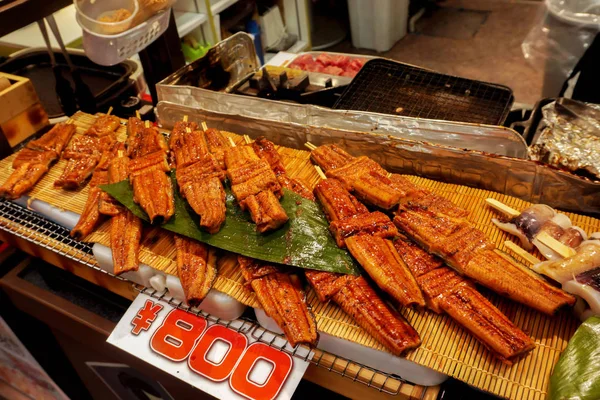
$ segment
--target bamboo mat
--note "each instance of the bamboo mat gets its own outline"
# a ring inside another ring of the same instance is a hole
[[[422,346],[407,355],[407,359],[449,375],[476,387],[503,397],[523,399],[545,399],[551,370],[579,323],[568,310],[562,311],[555,316],[549,317],[482,289],[483,293],[512,321],[535,340],[536,349],[512,366],[508,366],[498,361],[472,336],[447,316],[427,311],[399,310],[420,334],[422,339]],[[520,211],[531,204],[505,195],[459,185],[447,184],[413,176],[407,177],[415,183],[428,188],[470,211],[469,219],[504,251],[504,240],[517,240],[496,228],[491,222],[496,213],[485,205],[485,198],[492,197]],[[320,331],[379,350],[386,351],[377,341],[354,323],[351,318],[333,304],[323,304],[318,301],[314,292],[309,290],[307,299],[313,310]],[[149,227],[144,230],[140,254],[140,261],[166,273],[176,275],[175,252],[172,234],[157,228]],[[87,187],[75,192],[70,192],[54,188],[52,184],[62,171],[65,162],[59,161],[31,192],[31,196],[66,210],[81,213],[87,196]],[[254,296],[245,286],[234,255],[225,253],[218,260],[219,269],[214,288],[230,295],[244,304],[255,307],[259,305]],[[308,151],[278,147],[287,170],[292,177],[300,177],[311,185],[317,184],[319,178],[309,159],[310,155]],[[600,221],[593,218],[566,213],[574,223],[589,233],[600,230]],[[90,235],[86,240],[109,246],[108,224],[104,223],[98,231]],[[82,133],[94,122],[94,116],[78,113],[73,118],[78,128],[77,132]],[[11,172],[12,156],[0,162],[0,180],[4,181]],[[120,140],[124,140],[127,130],[123,124],[117,133]],[[242,136],[225,132],[238,143],[243,143]]]

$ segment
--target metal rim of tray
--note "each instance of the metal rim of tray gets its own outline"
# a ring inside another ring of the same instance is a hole
[[[0,229],[10,234],[112,277],[124,282],[130,283],[137,292],[145,294],[179,309],[205,319],[210,322],[218,324],[245,334],[250,334],[255,340],[300,359],[376,390],[392,395],[398,395],[403,384],[414,384],[396,375],[383,372],[365,365],[316,348],[311,350],[307,346],[299,345],[292,348],[284,336],[268,330],[260,326],[257,322],[247,318],[242,318],[231,321],[223,320],[195,308],[190,307],[168,295],[168,290],[160,292],[152,288],[145,287],[101,269],[96,262],[92,253],[92,246],[88,243],[77,241],[69,236],[69,230],[62,226],[47,219],[35,212],[7,200],[0,199]],[[231,326],[233,322],[237,322],[240,326],[236,328]],[[311,359],[309,349],[314,353]]]

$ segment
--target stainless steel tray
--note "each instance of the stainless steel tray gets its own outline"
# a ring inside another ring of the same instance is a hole
[[[420,142],[390,135],[372,134],[363,127],[372,115],[343,113],[351,120],[344,124],[342,119],[329,120],[330,113],[302,114],[308,109],[289,104],[287,109],[258,98],[263,106],[259,108],[249,103],[247,98],[203,91],[204,98],[189,98],[198,92],[189,90],[188,97],[170,93],[168,86],[163,89],[162,99],[167,94],[178,101],[187,101],[187,106],[162,100],[158,105],[159,122],[166,128],[170,128],[186,114],[191,121],[206,121],[209,126],[256,137],[262,134],[279,145],[301,149],[308,140],[316,145],[336,143],[355,155],[368,155],[391,171],[422,176],[432,179],[495,191],[536,203],[543,203],[567,211],[600,215],[600,185],[529,160],[494,155],[475,151]],[[457,140],[465,144],[465,137],[457,134]],[[413,129],[418,133],[422,128],[417,125]],[[462,124],[457,128],[466,129]],[[474,134],[474,138],[484,139]]]

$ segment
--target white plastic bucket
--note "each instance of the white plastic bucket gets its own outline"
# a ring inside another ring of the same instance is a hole
[[[405,36],[407,32],[409,0],[348,0],[348,7],[350,20],[353,47],[360,48],[370,49],[382,52],[389,50],[399,40]]]

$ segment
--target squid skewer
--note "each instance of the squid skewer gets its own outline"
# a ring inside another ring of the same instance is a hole
[[[552,208],[543,204],[536,204],[520,212],[492,198],[486,200],[488,205],[502,213],[506,217],[498,219],[494,218],[492,221],[497,227],[506,232],[515,235],[520,239],[522,247],[530,251],[535,246],[546,259],[557,259],[565,256],[565,250],[559,247],[559,251],[546,243],[548,237],[555,239],[564,246],[574,248],[587,239],[586,233],[580,228],[573,225],[568,216],[557,212]],[[574,254],[567,251],[567,254]]]
[[[587,240],[581,243],[575,250],[575,254],[560,260],[553,260],[541,261],[511,241],[506,241],[505,245],[511,250],[522,257],[530,264],[530,268],[537,272],[546,276],[560,283],[565,291],[581,297],[586,302],[590,309],[581,313],[580,317],[584,320],[591,315],[600,315],[600,241],[593,236],[592,240]]]

